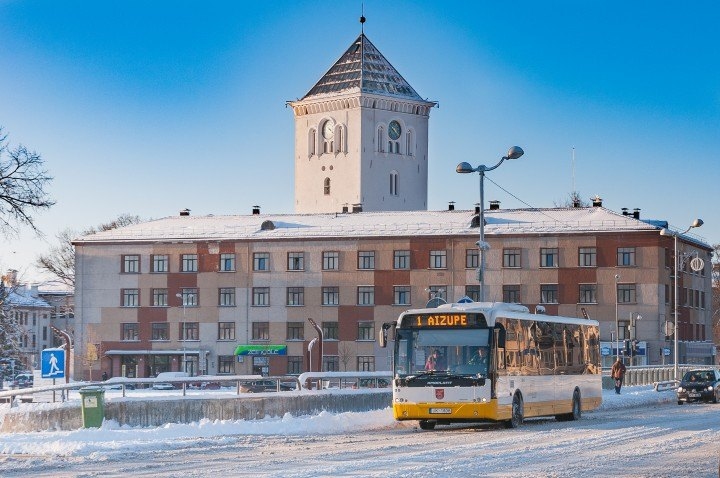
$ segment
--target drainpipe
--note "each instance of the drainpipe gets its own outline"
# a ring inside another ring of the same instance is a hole
[[[316,323],[312,318],[308,318],[308,320],[315,329],[317,331],[319,344],[319,350],[318,371],[321,372],[322,370],[323,346],[323,333],[321,328]]]

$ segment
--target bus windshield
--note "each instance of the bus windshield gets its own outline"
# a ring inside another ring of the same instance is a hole
[[[487,376],[490,359],[489,341],[490,329],[413,329],[411,330],[398,330],[396,338],[396,348],[395,373],[399,376],[411,375],[423,372],[445,372],[449,373]]]

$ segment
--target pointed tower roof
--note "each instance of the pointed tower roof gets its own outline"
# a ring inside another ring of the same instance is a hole
[[[303,100],[330,95],[355,92],[377,94],[425,102],[400,74],[369,40],[363,32],[350,46],[340,58],[325,74],[302,99]]]

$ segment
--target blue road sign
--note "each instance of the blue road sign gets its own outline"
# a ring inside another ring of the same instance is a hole
[[[41,378],[65,378],[65,349],[46,349],[41,352]]]

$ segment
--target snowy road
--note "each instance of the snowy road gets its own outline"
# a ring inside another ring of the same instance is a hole
[[[420,431],[414,423],[396,423],[388,418],[389,411],[279,419],[275,421],[244,422],[242,430],[229,423],[226,429],[217,429],[218,424],[209,424],[204,434],[202,424],[196,424],[193,436],[188,436],[187,425],[171,424],[165,430],[151,429],[81,430],[67,436],[56,433],[57,444],[44,434],[35,434],[44,445],[34,454],[28,444],[22,454],[19,443],[4,445],[0,459],[0,475],[47,477],[135,476],[156,477],[252,476],[293,477],[335,476],[420,477],[453,476],[572,477],[577,476],[692,477],[717,477],[720,446],[720,405],[705,404],[677,405],[669,395],[664,403],[640,403],[634,406],[608,407],[584,415],[579,422],[557,422],[553,419],[528,421],[517,430],[478,426],[439,427],[434,431]],[[94,434],[111,432],[116,436],[99,441]]]

